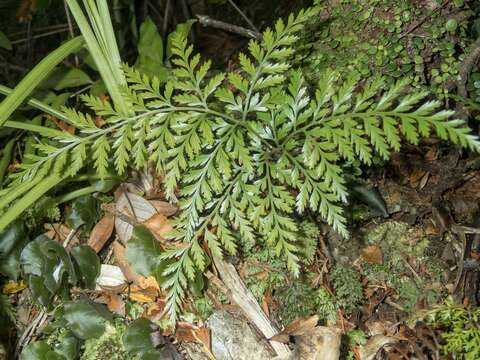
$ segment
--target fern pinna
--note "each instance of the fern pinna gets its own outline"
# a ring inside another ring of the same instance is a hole
[[[108,102],[89,96],[82,98],[96,115],[104,119],[104,125],[97,124],[91,115],[68,109],[64,110],[71,124],[79,129],[78,135],[67,135],[38,145],[42,154],[23,164],[15,182],[41,177],[52,171],[73,175],[87,163],[92,163],[100,175],[105,175],[112,165],[120,175],[130,166],[141,168],[152,162],[165,176],[165,187],[168,198],[179,202],[181,213],[175,221],[175,231],[172,235],[174,247],[161,253],[163,286],[168,292],[168,310],[173,319],[178,313],[188,282],[206,267],[206,249],[215,256],[221,256],[223,250],[235,254],[237,237],[252,242],[261,238],[287,259],[289,269],[296,275],[299,271],[296,241],[297,226],[291,215],[309,210],[318,212],[340,235],[349,236],[341,204],[347,200],[347,191],[342,171],[342,162],[357,160],[370,165],[374,151],[387,160],[391,151],[400,149],[401,137],[416,145],[420,136],[429,136],[433,130],[439,137],[475,151],[480,150],[480,144],[461,120],[452,120],[453,111],[442,110],[440,101],[428,101],[426,92],[404,94],[406,83],[401,81],[387,89],[381,78],[361,84],[353,77],[342,81],[334,70],[324,72],[312,99],[300,71],[290,69],[288,60],[303,24],[318,13],[316,9],[308,9],[288,18],[288,22],[278,21],[274,28],[265,30],[261,43],[253,40],[249,43],[248,54],[240,54],[239,60],[241,71],[210,75],[210,61],[202,62],[184,36],[177,34],[173,40],[173,79],[162,85],[157,78],[150,79],[132,68],[124,68],[129,85],[123,95],[130,103],[130,114],[122,113]]]

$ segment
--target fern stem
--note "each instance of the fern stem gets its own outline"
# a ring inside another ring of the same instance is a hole
[[[212,222],[213,218],[218,212],[223,202],[227,197],[231,195],[230,192],[231,191],[233,187],[241,176],[242,172],[238,172],[227,187],[225,189],[222,196],[216,200],[216,204],[214,208],[207,216],[202,222],[201,226],[197,228],[197,234],[201,234],[206,227]]]
[[[359,118],[369,118],[378,116],[381,117],[393,117],[391,118],[405,117],[413,119],[417,119],[420,118],[426,121],[430,122],[428,116],[423,116],[413,115],[405,113],[393,112],[384,112],[370,111],[362,113],[356,112],[337,115],[333,115],[319,119],[313,123],[309,123],[302,127],[292,132],[287,136],[284,139],[281,144],[284,145],[290,140],[297,135],[301,133],[305,133],[315,128],[316,127],[321,126],[320,122],[327,122],[331,121],[352,118],[350,119]]]

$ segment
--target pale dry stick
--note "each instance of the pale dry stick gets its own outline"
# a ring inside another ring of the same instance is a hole
[[[213,256],[213,260],[227,291],[226,294],[230,300],[239,306],[249,321],[255,325],[255,326],[267,340],[269,339],[278,333],[278,329],[272,324],[263,311],[253,295],[243,282],[243,281],[238,274],[234,266],[217,257]],[[287,345],[274,341],[269,341],[270,345],[276,353],[279,358],[287,358],[291,353]]]
[[[64,3],[65,13],[66,15],[69,32],[70,37],[74,39],[75,35],[73,27],[73,23],[71,19],[70,11],[67,4],[65,0],[63,1]],[[77,55],[75,53],[74,57],[75,67],[79,68],[79,59]]]
[[[48,314],[45,310],[41,310],[37,316],[30,324],[24,332],[20,338],[17,343],[16,349],[17,353],[20,353],[22,349],[26,346],[36,337],[36,333],[39,328],[41,328],[48,318]],[[79,226],[78,228],[72,229],[62,244],[63,247],[66,248],[79,230]],[[54,302],[56,298],[55,296]]]
[[[104,262],[106,263],[104,264],[108,264],[110,261],[113,255],[113,248],[114,247],[110,246],[109,250],[106,256]],[[118,239],[118,237],[115,237],[114,241],[117,241]]]
[[[467,241],[466,238],[466,234],[480,234],[480,229],[465,226],[461,226],[454,224],[451,228],[452,232],[456,234],[460,238],[462,249],[460,256],[456,279],[454,284],[454,288],[453,292],[455,293],[458,289],[461,281],[464,269],[464,261]]]
[[[53,35],[69,31],[68,26],[67,28],[63,28],[58,30],[55,30],[48,32],[36,35],[31,36],[31,38],[25,38],[17,40],[11,42],[12,45],[23,43],[33,39],[37,39],[50,36]]]
[[[441,9],[447,4],[448,4],[449,0],[446,0],[440,5],[431,12],[426,15],[420,20],[417,22],[405,32],[399,36],[398,40],[402,39],[404,37],[412,32],[416,29],[432,16]]]
[[[260,33],[235,25],[234,25],[217,20],[213,19],[206,15],[195,15],[199,19],[199,23],[204,26],[208,26],[226,31],[232,33],[240,35],[245,37],[254,39],[261,40],[262,37]]]
[[[242,17],[255,32],[259,33],[259,31],[256,27],[251,21],[244,13],[234,2],[233,0],[228,0],[228,1],[232,6]]]
[[[58,25],[53,25],[42,27],[37,27],[32,30],[35,33],[41,33],[46,31],[50,31],[55,29],[66,28],[68,27],[68,24],[56,24]],[[21,31],[20,31],[8,34],[7,37],[9,39],[13,39],[11,38],[16,37],[27,34],[25,30]]]
[[[164,41],[165,44],[166,42],[166,36],[168,25],[168,19],[170,10],[170,6],[171,0],[167,0],[166,3],[164,16],[163,20],[162,31],[162,37]]]
[[[408,261],[408,260],[402,257],[402,258],[405,263],[407,267],[411,272],[417,281],[418,284],[420,284],[422,283],[422,279],[421,278],[415,270]]]
[[[37,328],[38,328],[39,324],[44,322],[44,318],[46,319],[48,315],[47,314],[46,312],[42,310],[37,316],[28,326],[25,330],[22,335],[17,342],[16,351],[17,354],[20,354],[22,349],[27,345],[29,344],[35,333]]]
[[[71,230],[67,237],[65,239],[63,243],[62,244],[63,247],[66,248],[77,233],[80,227],[78,227],[76,228]]]
[[[385,299],[385,303],[389,305],[402,312],[405,312],[405,308],[404,308],[400,305],[391,300],[390,296]]]
[[[459,71],[457,83],[457,94],[462,97],[467,97],[466,84],[470,73],[477,63],[480,58],[480,36],[472,45],[472,49],[461,63],[459,66]]]

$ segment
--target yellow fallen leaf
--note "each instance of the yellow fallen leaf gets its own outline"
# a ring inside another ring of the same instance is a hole
[[[154,291],[160,292],[160,288],[156,279],[152,276],[144,277],[143,276],[138,279],[138,283],[137,283],[140,288],[143,289],[156,290]]]
[[[146,294],[143,292],[131,291],[129,297],[131,300],[142,303],[151,303],[155,301],[155,297],[152,297],[151,294]]]
[[[22,281],[17,282],[13,281],[9,281],[8,283],[3,286],[2,290],[3,294],[11,294],[19,292],[23,290],[27,287],[25,283]]]

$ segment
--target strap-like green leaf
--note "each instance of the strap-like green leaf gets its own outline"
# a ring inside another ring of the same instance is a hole
[[[79,36],[68,41],[52,52],[48,55],[29,72],[7,97],[7,98],[0,103],[0,127],[7,121],[9,117],[18,107],[22,102],[26,100],[39,84],[50,74],[53,69],[69,55],[79,50],[83,46],[84,42],[83,38]]]

